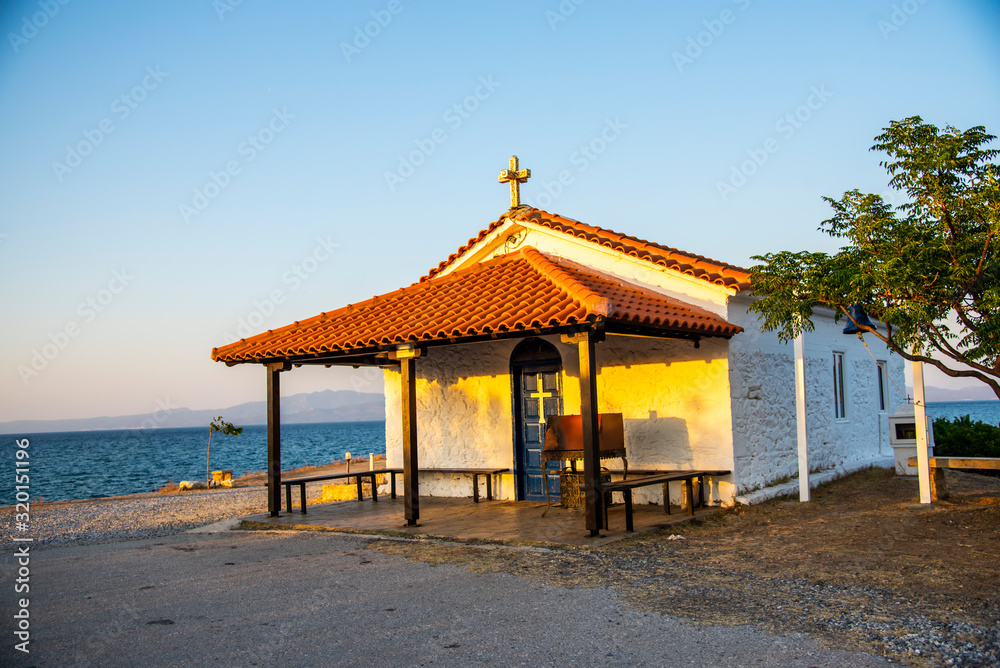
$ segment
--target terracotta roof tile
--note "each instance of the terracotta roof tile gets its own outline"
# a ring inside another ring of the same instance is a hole
[[[212,359],[231,363],[254,362],[371,351],[384,346],[468,338],[494,333],[506,333],[600,321],[653,328],[663,332],[728,337],[742,330],[711,313],[657,293],[598,274],[582,265],[552,258],[531,247],[355,304],[352,304],[212,350]]]
[[[509,218],[515,221],[532,223],[604,246],[630,256],[672,269],[708,282],[739,290],[750,288],[750,270],[652,242],[636,238],[529,207],[523,206],[510,211],[491,224],[427,274],[421,281],[432,278],[452,264],[455,260],[503,224]]]

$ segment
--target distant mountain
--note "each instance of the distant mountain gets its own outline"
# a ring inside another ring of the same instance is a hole
[[[957,389],[950,389],[934,387],[929,385],[925,387],[926,401],[982,401],[997,400],[996,396],[990,388],[984,383],[979,384]]]
[[[194,427],[207,427],[210,421],[218,415],[238,426],[266,424],[266,401],[242,403],[224,409],[194,410],[183,408],[170,409],[157,413],[110,417],[52,420],[20,420],[0,423],[0,433],[13,434],[118,429]],[[383,395],[376,393],[363,393],[345,390],[296,394],[281,399],[282,422],[287,424],[360,421],[380,421],[385,419]]]

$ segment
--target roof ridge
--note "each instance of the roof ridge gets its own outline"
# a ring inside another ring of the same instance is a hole
[[[750,270],[737,265],[680,249],[663,244],[620,232],[609,228],[604,228],[540,209],[528,207],[523,207],[511,215],[511,219],[518,220],[531,221],[538,218],[543,218],[556,223],[567,223],[589,229],[597,233],[603,233],[609,236],[613,235],[621,240],[639,243],[686,258],[695,262],[703,262],[707,265],[719,268],[724,268],[748,274]]]
[[[519,251],[527,262],[537,271],[545,276],[555,283],[590,312],[606,318],[612,310],[612,306],[607,298],[591,289],[560,267],[558,263],[531,246],[527,246]]]
[[[477,235],[422,277],[420,282],[433,278],[452,265],[464,254],[508,221],[514,224],[533,224],[623,253],[629,256],[682,273],[707,282],[739,291],[750,289],[750,269],[629,235],[528,206],[521,206],[509,210]]]

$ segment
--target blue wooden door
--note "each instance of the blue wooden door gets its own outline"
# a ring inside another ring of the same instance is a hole
[[[519,408],[516,429],[518,437],[517,451],[518,477],[518,498],[530,500],[545,500],[545,492],[543,487],[541,453],[544,442],[547,417],[560,415],[562,410],[560,374],[560,366],[547,365],[543,366],[524,366],[519,371]],[[558,462],[552,462],[549,467],[556,472],[549,475],[549,490],[552,499],[559,500]]]

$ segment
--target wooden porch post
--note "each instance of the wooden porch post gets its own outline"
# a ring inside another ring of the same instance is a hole
[[[413,357],[400,359],[401,379],[401,403],[403,448],[404,506],[405,519],[408,526],[416,526],[419,518],[419,493],[416,406],[415,375],[415,361]]]
[[[268,488],[268,509],[271,517],[277,517],[281,509],[281,495],[280,418],[280,388],[279,373],[289,367],[284,363],[271,363],[266,365],[267,371],[267,480]]]
[[[798,454],[799,490],[800,502],[810,502],[811,490],[809,470],[808,445],[806,392],[804,335],[801,331],[794,341],[795,387],[795,396]]]
[[[912,364],[914,397],[914,408],[917,448],[919,503],[924,504],[932,504],[931,481],[929,462],[929,443],[927,427],[924,378],[922,362],[913,360]],[[920,350],[914,349],[915,355]]]
[[[586,526],[591,536],[598,536],[600,529],[604,528],[603,493],[601,489],[600,472],[599,416],[596,385],[597,374],[595,348],[597,337],[596,332],[587,332],[578,339],[583,450],[583,467],[586,517]]]

